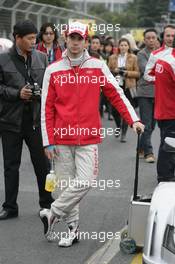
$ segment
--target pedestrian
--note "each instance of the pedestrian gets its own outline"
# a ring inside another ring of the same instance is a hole
[[[45,70],[48,63],[46,55],[34,49],[35,46],[37,30],[34,24],[30,20],[26,20],[17,23],[14,27],[13,35],[14,37],[14,46],[6,53],[0,54],[0,130],[2,137],[2,142],[4,166],[5,199],[0,214],[0,220],[16,217],[18,216],[18,208],[17,199],[19,184],[19,169],[21,161],[23,139],[27,145],[30,152],[31,159],[37,179],[39,191],[39,204],[41,208],[50,208],[50,204],[54,201],[50,192],[45,192],[45,180],[48,170],[47,160],[43,150],[40,123],[40,87],[41,87]]]
[[[171,55],[171,49],[173,45],[173,43],[175,32],[175,26],[173,25],[167,25],[164,27],[163,36],[163,42],[162,46],[158,49],[152,52],[151,53],[148,62],[146,66],[144,75],[146,80],[150,82],[154,82],[155,81],[155,77],[153,73],[152,75],[152,70],[154,73],[155,66],[158,59],[162,59],[165,56],[170,53]]]
[[[44,232],[46,239],[51,240],[53,239],[54,226],[56,222],[62,220],[66,222],[69,230],[69,236],[59,241],[59,246],[67,247],[72,245],[79,237],[79,204],[82,199],[90,190],[92,181],[97,178],[98,170],[98,151],[97,144],[101,142],[100,133],[100,117],[99,108],[100,90],[101,88],[110,101],[118,110],[135,132],[139,128],[142,132],[144,127],[140,122],[133,108],[125,96],[122,90],[115,79],[110,72],[105,62],[90,56],[84,46],[87,33],[87,26],[78,22],[70,24],[66,35],[67,49],[63,54],[62,60],[54,63],[47,68],[43,82],[42,105],[41,115],[43,142],[46,154],[49,159],[55,158],[56,173],[60,174],[63,177],[71,180],[71,184],[67,185],[59,196],[51,206],[51,210],[47,209],[40,210],[40,217],[44,225]],[[100,83],[103,78],[106,83]],[[97,81],[95,82],[95,76]]]
[[[106,110],[108,113],[108,120],[113,120],[113,119],[111,115],[112,109],[111,105],[103,93],[101,91],[100,106],[100,113],[102,118],[104,116],[103,111],[104,113],[104,106],[106,106]],[[104,61],[108,64],[108,60],[109,58],[113,53],[113,43],[109,41],[105,41],[104,44],[103,51],[101,51],[101,54]]]
[[[101,53],[101,54],[103,58],[106,62],[107,63],[108,63],[109,55],[110,57],[113,53],[113,43],[109,41],[105,41],[104,43],[104,47]]]
[[[101,38],[97,35],[95,35],[91,37],[91,39],[89,49],[89,54],[94,57],[101,59],[104,59],[102,58],[101,49]]]
[[[143,34],[145,47],[137,54],[139,70],[140,72],[140,78],[137,83],[137,92],[138,100],[140,115],[142,121],[145,126],[144,133],[141,135],[139,151],[139,155],[140,157],[145,159],[146,162],[150,163],[154,163],[155,161],[154,153],[153,152],[153,148],[151,140],[151,136],[153,131],[155,127],[154,110],[154,85],[144,80],[144,76],[145,68],[149,58],[151,52],[156,49],[157,35],[157,31],[154,29],[150,28],[145,30]]]
[[[104,55],[102,51],[103,45],[100,44],[103,44],[100,37],[97,35],[95,35],[91,37],[91,39],[89,49],[89,54],[93,57],[101,59],[106,61],[106,58],[104,58]],[[101,116],[102,118],[104,115],[104,106],[106,107],[105,111],[108,112],[108,119],[111,120],[111,108],[108,101],[104,95],[102,90],[101,92],[100,101],[99,107]]]
[[[64,47],[62,47],[59,45],[58,36],[58,32],[53,23],[47,22],[41,26],[39,34],[39,42],[36,46],[37,50],[39,50],[47,54],[49,64],[50,64],[55,61],[60,59],[62,54],[62,52],[64,49]]]
[[[133,54],[137,55],[137,54],[139,50],[139,49],[133,36],[131,33],[128,33],[124,35],[123,34],[121,38],[124,38],[128,40],[130,44],[130,49]]]
[[[123,89],[126,96],[130,102],[133,106],[134,107],[136,106],[135,102],[136,102],[135,96],[136,90],[136,82],[138,77],[139,79],[139,72],[136,55],[135,55],[131,53],[130,44],[128,40],[124,38],[119,39],[118,53],[111,56],[110,55],[108,65],[113,75],[119,80],[119,84]],[[120,129],[121,126],[121,137],[120,141],[124,143],[126,142],[126,137],[128,126],[124,119],[120,120],[120,116],[118,112],[115,108],[116,107],[112,107],[112,114],[114,118],[116,125],[116,127]]]
[[[172,152],[167,152],[165,148],[165,143],[164,141],[166,137],[170,137],[175,138],[175,74],[174,76],[175,69],[175,48],[172,48],[174,35],[175,35],[175,26],[167,25],[164,30],[164,42],[163,46],[159,49],[152,52],[148,61],[145,71],[145,80],[154,82],[155,88],[155,105],[154,116],[158,123],[160,130],[160,144],[157,163],[157,176],[158,182],[165,181],[175,181],[175,165],[173,156],[174,156]]]

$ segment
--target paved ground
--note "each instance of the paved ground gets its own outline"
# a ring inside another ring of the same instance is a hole
[[[127,222],[129,201],[133,191],[133,187],[135,160],[135,155],[136,137],[132,131],[128,132],[128,141],[125,145],[113,136],[108,136],[99,148],[100,158],[100,173],[99,180],[105,180],[105,184],[109,180],[120,180],[120,188],[104,188],[104,181],[98,188],[94,188],[81,203],[80,223],[81,231],[85,232],[89,232],[89,239],[84,239],[79,243],[68,249],[58,248],[56,240],[54,243],[48,243],[43,236],[43,227],[37,214],[39,209],[38,203],[38,197],[34,173],[31,165],[28,152],[25,145],[24,146],[20,180],[20,190],[18,200],[20,210],[20,214],[19,218],[0,222],[0,264],[41,264],[45,263],[50,264],[86,264],[84,263],[104,264],[108,263],[101,260],[92,261],[92,255],[103,246],[108,246],[110,241],[103,238],[110,232],[114,233],[121,230]],[[156,185],[156,173],[155,164],[147,164],[141,159],[140,166],[140,172],[139,187],[140,193],[151,193]],[[133,256],[124,255],[120,252],[115,256],[111,255],[110,260],[110,264],[130,264]],[[3,172],[1,143],[0,146],[0,201],[4,200]],[[159,141],[159,133],[157,129],[153,136],[153,138],[156,154]],[[114,127],[113,122],[104,120],[104,127]],[[60,224],[57,230],[58,232],[65,231],[65,226]],[[97,231],[97,237],[92,236]]]

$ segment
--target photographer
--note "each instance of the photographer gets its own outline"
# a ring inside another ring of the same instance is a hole
[[[113,74],[119,82],[120,87],[122,87],[126,96],[134,108],[135,107],[136,107],[135,95],[136,89],[136,81],[138,77],[139,79],[139,71],[137,61],[137,57],[133,54],[131,54],[131,50],[129,41],[124,38],[119,39],[118,53],[111,56],[109,58],[108,66]],[[126,142],[126,135],[128,126],[124,120],[121,121],[121,142]],[[120,118],[119,114],[115,108],[112,108],[112,113],[116,123],[117,127],[119,127],[120,125]]]
[[[23,140],[24,140],[29,149],[32,162],[37,179],[39,191],[39,203],[41,208],[49,208],[52,201],[53,201],[51,193],[45,191],[45,180],[48,170],[48,165],[43,151],[40,124],[40,88],[42,85],[43,77],[47,63],[47,57],[44,53],[34,50],[37,30],[32,22],[28,20],[22,22],[18,22],[14,27],[13,35],[15,40],[12,49],[8,52],[0,55],[0,131],[2,134],[2,141],[4,165],[5,189],[5,201],[1,212],[0,213],[0,220],[16,217],[18,216],[18,208],[17,199],[19,183],[19,170],[21,159]]]

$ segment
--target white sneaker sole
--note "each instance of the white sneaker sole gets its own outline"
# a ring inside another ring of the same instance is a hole
[[[58,218],[54,217],[51,223],[51,215],[49,218],[49,213],[51,214],[49,209],[45,209],[43,210],[41,211],[39,215],[40,215],[40,218],[43,223],[44,227],[44,234],[46,238],[49,242],[52,242],[54,239],[54,230],[55,224],[59,222]],[[44,210],[49,210],[47,211],[43,212],[45,211]]]
[[[80,238],[80,233],[79,229],[74,232],[70,232],[68,236],[69,237],[63,238],[61,239],[58,244],[59,247],[69,247],[73,245],[75,243],[79,242]]]
[[[79,242],[79,238],[77,237],[73,238],[75,239],[63,238],[63,239],[59,241],[58,246],[61,247],[70,247],[75,243]]]

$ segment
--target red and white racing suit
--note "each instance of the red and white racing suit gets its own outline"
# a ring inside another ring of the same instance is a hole
[[[68,57],[66,51],[63,54],[62,59],[48,66],[46,70],[43,82],[42,95],[42,100],[41,119],[43,142],[44,146],[55,145],[60,152],[57,158],[58,161],[56,165],[58,173],[64,178],[71,179],[75,183],[65,187],[58,199],[52,205],[52,210],[54,214],[64,217],[68,223],[79,219],[78,207],[81,200],[91,187],[91,182],[96,178],[98,170],[98,153],[97,144],[102,141],[101,133],[101,123],[99,111],[99,107],[100,93],[101,89],[110,102],[115,107],[130,126],[135,122],[139,120],[133,108],[115,79],[104,62],[98,59],[89,56],[88,52],[85,49],[83,61],[79,67],[71,67],[70,59]]]

